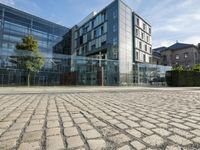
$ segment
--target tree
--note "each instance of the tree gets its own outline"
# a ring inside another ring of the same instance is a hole
[[[181,65],[175,67],[174,66],[173,71],[179,71],[177,72],[184,71],[184,67]]]
[[[196,64],[195,67],[192,68],[193,72],[194,71],[200,72],[200,64]]]
[[[24,51],[25,53],[25,55],[17,56],[17,58],[15,62],[16,63],[20,66],[19,67],[27,71],[27,84],[29,88],[30,84],[31,75],[38,73],[40,70],[44,65],[44,58],[42,54],[39,50],[38,45],[38,41],[31,36],[29,36],[31,35],[27,36],[22,39],[22,43],[16,45],[16,49],[19,50]]]

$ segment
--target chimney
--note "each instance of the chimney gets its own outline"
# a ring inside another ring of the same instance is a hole
[[[178,43],[178,40],[176,40],[176,43]]]

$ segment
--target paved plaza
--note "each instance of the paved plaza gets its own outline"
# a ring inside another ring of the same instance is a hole
[[[101,88],[95,87],[91,88],[87,87],[79,88],[44,88],[41,87],[37,88],[0,88],[0,150],[9,149],[29,150],[36,149],[60,150],[64,149],[75,150],[127,150],[131,149],[144,150],[152,150],[156,149],[161,150],[196,150],[200,149],[200,94],[199,89],[195,88],[182,89],[170,88]]]

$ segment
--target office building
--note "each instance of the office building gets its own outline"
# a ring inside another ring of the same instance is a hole
[[[26,70],[21,69],[15,64],[10,61],[10,56],[16,54],[15,45],[20,42],[23,37],[28,35],[32,35],[39,41],[39,47],[45,58],[45,66],[32,79],[32,85],[130,85],[143,83],[148,84],[155,77],[151,74],[156,74],[162,66],[147,65],[152,62],[152,53],[151,49],[152,45],[151,32],[151,26],[141,17],[137,14],[127,5],[121,0],[115,0],[99,12],[93,12],[70,29],[68,28],[40,18],[13,8],[0,4],[0,26],[1,30],[0,39],[0,84],[11,85],[21,85],[26,83]]]
[[[113,2],[97,13],[98,12],[93,12],[76,25],[71,29],[71,42],[69,43],[71,47],[71,56],[84,56],[95,59],[104,60],[111,60],[117,63],[109,63],[103,64],[102,61],[98,61],[97,71],[103,67],[104,71],[105,84],[109,85],[122,84],[128,84],[133,83],[133,65],[136,63],[150,63],[152,58],[151,43],[151,26],[143,19],[137,14],[127,5],[121,0],[114,0]],[[77,67],[76,62],[71,61],[72,71]],[[92,80],[98,80],[93,77],[89,77],[90,82]],[[89,78],[86,75],[85,78]]]

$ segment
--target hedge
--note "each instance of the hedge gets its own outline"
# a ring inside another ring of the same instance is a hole
[[[166,74],[166,81],[168,86],[179,87],[185,87],[200,86],[200,72],[190,71],[167,71]]]

